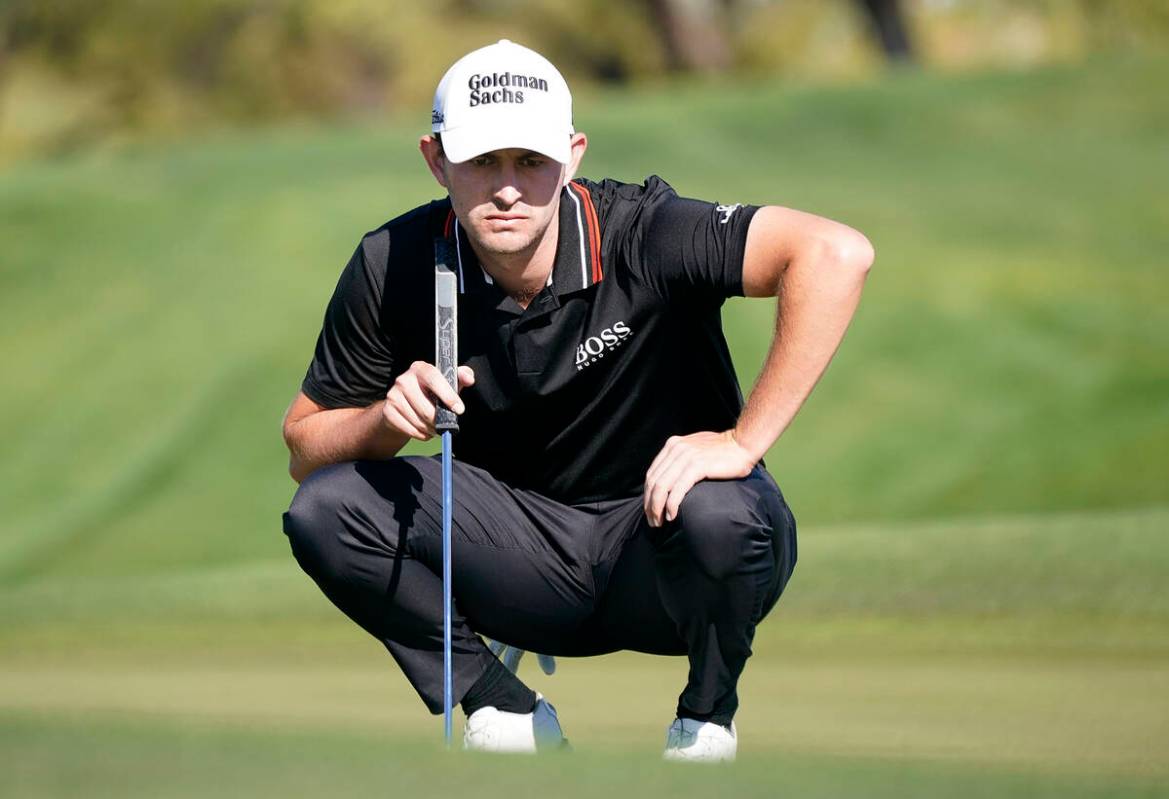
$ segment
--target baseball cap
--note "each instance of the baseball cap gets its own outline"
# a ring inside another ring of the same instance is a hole
[[[530,49],[505,39],[468,53],[448,69],[437,87],[432,110],[432,132],[441,134],[444,152],[450,162],[459,163],[486,152],[507,148],[521,148],[538,152],[564,164],[570,160],[570,138],[573,133],[570,90],[560,72],[544,57]]]

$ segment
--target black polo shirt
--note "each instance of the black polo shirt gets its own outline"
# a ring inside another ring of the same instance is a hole
[[[486,469],[511,486],[534,490],[570,505],[641,494],[647,468],[669,436],[733,428],[742,407],[742,397],[721,326],[721,306],[727,296],[742,295],[742,266],[747,229],[756,207],[726,206],[680,198],[667,183],[653,176],[643,185],[575,180],[564,189],[560,200],[558,248],[549,284],[523,309],[501,290],[481,268],[447,199],[416,208],[365,236],[340,277],[301,390],[325,408],[364,407],[384,398],[393,381],[416,360],[434,362],[434,236],[445,235],[456,243],[458,281],[459,361],[475,370],[476,384],[461,393],[466,406],[455,441],[455,457]]]

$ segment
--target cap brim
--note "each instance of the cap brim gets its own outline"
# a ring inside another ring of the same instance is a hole
[[[465,126],[461,128],[446,130],[441,133],[443,150],[449,162],[460,163],[482,154],[503,149],[516,148],[534,151],[565,165],[571,158],[571,132],[539,130],[529,128],[521,130],[486,130],[477,126]]]

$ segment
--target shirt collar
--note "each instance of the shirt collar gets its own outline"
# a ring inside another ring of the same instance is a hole
[[[599,217],[590,190],[583,182],[572,181],[562,189],[558,219],[558,246],[548,284],[552,294],[558,296],[585,289],[603,279]],[[523,310],[496,285],[494,280],[480,264],[464,230],[452,211],[448,215],[444,229],[445,235],[454,240],[459,293],[494,296],[499,309],[519,313]]]

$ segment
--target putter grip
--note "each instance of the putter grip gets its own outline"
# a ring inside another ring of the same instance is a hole
[[[437,239],[435,245],[436,251],[435,300],[435,348],[436,366],[453,389],[458,390],[457,377],[457,276],[447,268],[449,244],[444,239]],[[445,431],[458,432],[457,416],[440,402],[437,406],[435,424],[436,430],[441,433]]]

